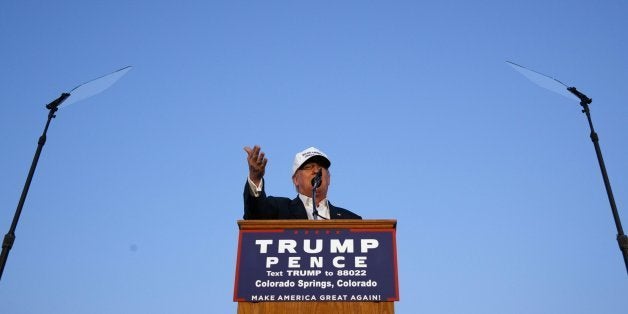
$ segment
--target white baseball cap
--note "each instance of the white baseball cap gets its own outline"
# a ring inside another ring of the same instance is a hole
[[[327,155],[318,149],[314,147],[310,147],[296,154],[294,160],[292,168],[293,176],[299,168],[306,162],[314,157],[320,164],[320,165],[327,169],[331,163]]]

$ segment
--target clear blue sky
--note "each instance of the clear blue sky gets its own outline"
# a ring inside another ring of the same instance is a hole
[[[577,102],[536,86],[505,63],[510,60],[558,78],[593,98],[592,113],[624,225],[628,228],[628,98],[625,91],[628,80],[628,4],[624,1],[211,1],[4,1],[0,7],[0,104],[0,233],[7,232],[47,115],[44,105],[79,84],[127,65],[135,67],[114,86],[99,95],[61,109],[53,121],[17,231],[17,238],[0,284],[0,307],[3,313],[235,313],[236,305],[232,300],[237,238],[237,220],[242,218],[242,190],[247,172],[243,146],[260,144],[268,155],[267,193],[294,197],[289,171],[294,153],[312,145],[324,150],[332,159],[330,200],[369,219],[397,218],[400,290],[397,313],[626,313],[628,309],[628,278],[615,238],[616,232],[586,121]]]

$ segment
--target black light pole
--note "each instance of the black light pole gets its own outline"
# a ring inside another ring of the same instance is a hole
[[[58,109],[58,106],[62,104],[70,95],[69,93],[63,93],[61,96],[46,106],[49,111],[48,118],[42,134],[39,138],[37,147],[28,175],[19,201],[15,212],[11,226],[8,232],[4,237],[2,245],[2,251],[0,257],[0,280],[10,252],[15,239],[15,232],[30,186],[37,164],[43,148],[46,142],[46,136],[51,120],[57,116],[55,114]]]
[[[604,183],[617,231],[617,240],[622,253],[627,273],[628,273],[628,237],[624,234],[617,208],[613,194],[599,143],[599,138],[594,129],[590,113],[589,106],[593,100],[580,92],[574,87],[569,87],[562,82],[546,75],[529,69],[515,63],[507,61],[513,68],[525,76],[533,82],[542,87],[570,98],[579,100],[580,104],[583,108],[582,112],[586,114],[590,130],[590,137],[593,142]]]
[[[583,108],[582,112],[586,115],[590,129],[590,137],[593,142],[603,179],[617,231],[617,239],[619,247],[623,255],[627,273],[628,273],[628,237],[624,234],[611,186],[606,169],[599,143],[599,138],[594,129],[590,113],[589,104],[593,101],[574,87],[569,87],[568,90],[580,99],[580,104]]]
[[[45,107],[50,111],[42,134],[39,138],[37,148],[19,201],[9,230],[4,237],[0,257],[0,279],[1,279],[8,257],[9,253],[13,246],[15,239],[15,233],[20,216],[26,199],[37,164],[46,141],[47,132],[51,122],[60,106],[66,101],[72,95],[73,102],[88,98],[103,91],[111,86],[121,77],[129,71],[132,67],[125,67],[109,74],[80,85],[72,89],[70,93],[64,93]]]

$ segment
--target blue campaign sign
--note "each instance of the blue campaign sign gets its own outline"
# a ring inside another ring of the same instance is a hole
[[[397,274],[395,229],[279,229],[277,230],[240,230],[234,297],[234,301],[240,302],[247,301],[257,302],[262,301],[399,301]]]

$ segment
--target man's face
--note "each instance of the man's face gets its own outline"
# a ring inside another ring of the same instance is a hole
[[[321,200],[327,197],[327,193],[330,182],[330,175],[328,169],[326,169],[317,162],[315,161],[306,161],[296,172],[293,178],[293,182],[298,192],[309,197],[312,197],[312,186],[311,182],[312,180],[318,172],[318,171],[322,169],[322,177],[321,184],[316,190],[317,200]]]

